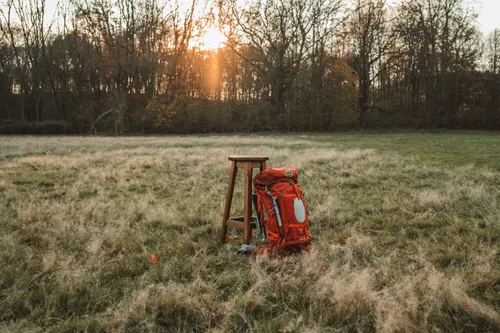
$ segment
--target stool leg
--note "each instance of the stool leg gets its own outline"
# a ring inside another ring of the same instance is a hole
[[[260,170],[261,172],[266,169],[266,161],[262,161],[261,163],[260,161]]]
[[[244,196],[244,244],[251,244],[252,233],[251,226],[252,204],[252,166],[250,162],[245,167],[245,173]]]
[[[227,233],[227,222],[229,218],[232,201],[235,183],[237,172],[236,162],[232,161],[230,173],[230,176],[228,189],[224,211],[222,225],[220,233],[220,240],[221,244],[225,244]]]

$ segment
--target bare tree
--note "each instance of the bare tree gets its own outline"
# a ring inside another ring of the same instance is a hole
[[[20,88],[24,97],[22,105],[23,118],[39,121],[43,119],[43,88],[46,82],[46,48],[47,42],[50,32],[50,25],[45,25],[45,0],[8,0],[5,4],[4,8],[0,9],[0,13],[4,22],[1,27],[4,36],[10,44],[15,57],[16,71],[16,81],[19,82]]]
[[[308,54],[308,49],[312,44],[312,39],[322,40],[328,31],[317,25],[320,20],[324,24],[323,28],[334,28],[326,23],[340,10],[340,1],[317,0],[313,1],[287,0],[276,0],[256,1],[243,8],[239,7],[236,0],[221,3],[220,10],[226,29],[228,41],[227,45],[239,56],[252,66],[263,80],[268,83],[271,102],[276,108],[275,127],[283,127],[282,123],[288,123],[286,116],[286,98],[301,67]]]
[[[486,91],[489,99],[486,108],[486,124],[489,129],[495,129],[498,127],[500,119],[500,29],[496,29],[491,33],[490,33],[486,40],[486,51],[487,67],[488,71],[486,77]]]
[[[444,125],[443,121],[452,126],[456,119],[458,107],[464,95],[462,82],[467,78],[467,72],[474,70],[479,54],[479,35],[475,24],[476,14],[463,0],[447,0],[443,1],[431,0],[404,1],[400,8],[399,25],[400,33],[406,45],[400,48],[406,51],[405,57],[411,61],[413,74],[412,88],[416,97],[422,92],[425,96],[425,115],[427,127],[440,127]]]
[[[371,102],[370,97],[370,90],[375,79],[381,75],[383,67],[382,62],[390,62],[395,53],[393,52],[396,35],[391,25],[385,0],[357,0],[355,9],[352,15],[347,32],[351,41],[352,49],[351,64],[358,74],[359,82],[359,95],[358,99],[359,121],[362,128],[366,127],[366,114],[367,110],[375,108],[380,111],[385,111]]]
[[[486,52],[487,70],[495,74],[500,74],[500,29],[496,29],[488,35],[486,41]]]

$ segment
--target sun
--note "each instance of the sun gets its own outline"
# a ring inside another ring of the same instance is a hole
[[[210,50],[214,50],[219,48],[223,46],[222,44],[226,42],[226,38],[218,29],[214,27],[211,27],[207,29],[207,30],[200,38],[200,47],[201,49]]]

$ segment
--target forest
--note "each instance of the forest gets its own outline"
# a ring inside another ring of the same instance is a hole
[[[328,131],[375,128],[448,129],[500,129],[500,29],[486,33],[482,32],[477,21],[477,3],[466,0],[404,0],[395,2],[382,0],[254,0],[250,1],[232,0],[71,0],[49,5],[45,0],[4,0],[0,5],[0,133],[78,133],[82,134],[243,132],[260,131]],[[216,46],[210,41],[214,34],[222,36]]]

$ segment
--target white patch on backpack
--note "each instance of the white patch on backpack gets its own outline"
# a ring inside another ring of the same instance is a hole
[[[286,176],[291,178],[292,176],[293,178],[293,172],[289,170],[286,170],[285,173]]]
[[[294,211],[296,220],[300,223],[302,223],[305,221],[306,217],[305,208],[304,204],[302,200],[298,198],[295,198],[294,203]]]

